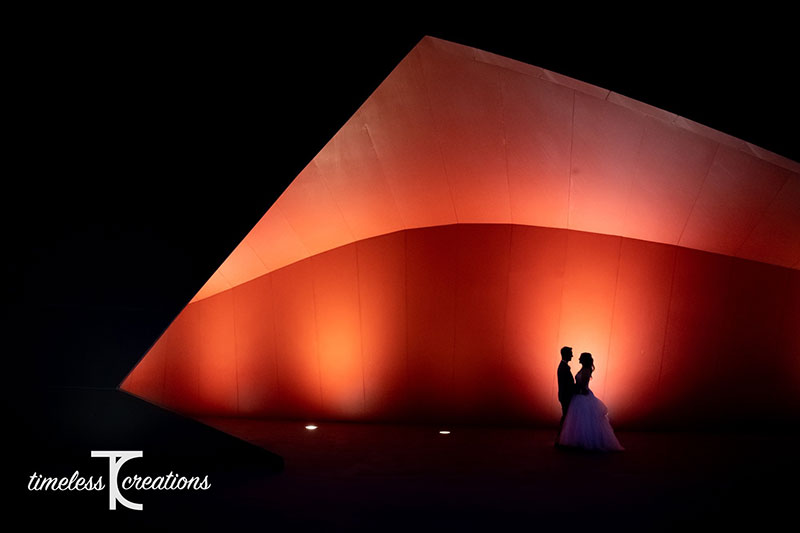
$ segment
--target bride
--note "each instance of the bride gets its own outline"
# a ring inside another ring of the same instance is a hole
[[[581,353],[579,360],[582,368],[575,377],[576,391],[570,402],[561,432],[558,439],[560,445],[590,450],[605,451],[622,451],[623,449],[616,437],[607,416],[608,410],[604,403],[594,396],[593,392],[589,388],[589,381],[595,368],[592,357],[590,353]]]

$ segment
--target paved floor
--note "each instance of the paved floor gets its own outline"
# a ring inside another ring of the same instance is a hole
[[[203,418],[204,423],[280,454],[285,460],[285,471],[270,478],[247,480],[225,494],[230,505],[246,524],[263,515],[265,529],[305,526],[353,530],[507,530],[557,527],[564,531],[650,531],[692,526],[708,527],[777,525],[791,515],[798,491],[792,486],[800,472],[798,456],[800,437],[797,433],[667,433],[617,432],[626,451],[618,454],[592,454],[554,450],[553,431],[528,428],[452,427],[450,435],[441,435],[435,427],[368,424],[327,423],[310,432],[300,423],[218,418]]]

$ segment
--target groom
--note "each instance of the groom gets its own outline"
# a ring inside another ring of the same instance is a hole
[[[558,435],[560,435],[570,402],[575,392],[575,382],[568,362],[573,358],[572,348],[567,346],[561,347],[561,361],[558,367],[557,373],[558,385],[558,399],[562,408],[562,415],[559,426],[556,442],[558,442]]]

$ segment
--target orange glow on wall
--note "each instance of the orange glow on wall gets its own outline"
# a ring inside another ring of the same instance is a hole
[[[125,390],[184,412],[338,420],[506,420],[552,422],[559,418],[553,378],[561,344],[594,353],[597,369],[591,388],[606,401],[619,424],[651,424],[729,416],[743,408],[754,415],[779,403],[786,412],[797,413],[796,375],[785,373],[778,381],[765,376],[783,374],[797,355],[796,334],[784,317],[798,315],[796,301],[781,296],[798,285],[798,271],[674,246],[566,230],[512,225],[459,225],[405,231],[364,240],[315,256],[218,295],[190,305],[123,384]]]
[[[426,38],[409,54],[280,197],[123,382],[122,389],[183,413],[327,420],[527,421],[553,423],[559,419],[554,377],[561,345],[594,353],[597,369],[591,388],[608,404],[615,423],[641,426],[697,421],[800,416],[800,334],[800,165],[671,114],[563,76],[466,47]]]

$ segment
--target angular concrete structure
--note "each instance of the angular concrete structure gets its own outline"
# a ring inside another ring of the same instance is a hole
[[[743,419],[797,421],[800,408],[800,165],[709,128],[606,90],[506,58],[427,37],[418,44],[283,193],[123,382],[120,388],[157,404],[189,414],[332,420],[497,421],[554,423],[559,415],[554,379],[560,345],[594,353],[597,369],[592,389],[607,403],[615,424],[654,427],[686,423],[723,423]]]

